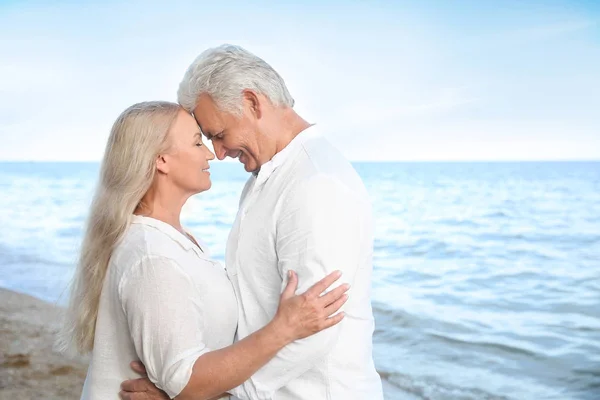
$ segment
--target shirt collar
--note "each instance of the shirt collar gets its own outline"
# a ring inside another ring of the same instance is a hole
[[[187,251],[192,250],[201,258],[207,258],[208,254],[201,249],[182,233],[169,224],[154,218],[134,214],[131,223],[134,224],[139,224],[151,227],[158,230],[163,233]]]
[[[268,179],[278,167],[282,165],[296,153],[307,140],[319,136],[318,132],[314,125],[311,125],[302,131],[291,140],[289,144],[273,156],[272,159],[261,166],[257,174],[255,174],[256,181],[256,185],[260,185],[266,182]]]

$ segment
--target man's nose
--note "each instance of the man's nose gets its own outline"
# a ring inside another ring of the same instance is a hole
[[[213,142],[213,146],[215,153],[215,154],[219,160],[224,160],[224,159],[226,156],[227,152],[223,145],[222,145],[217,142]]]

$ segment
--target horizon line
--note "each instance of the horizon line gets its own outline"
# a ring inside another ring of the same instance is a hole
[[[600,158],[594,159],[466,159],[462,160],[450,159],[433,159],[413,160],[409,159],[401,160],[355,160],[349,159],[348,161],[352,163],[506,163],[547,162],[600,162]],[[0,163],[4,164],[13,163],[62,163],[66,164],[71,163],[79,163],[98,164],[102,162],[102,160],[9,160],[4,160],[0,159]],[[220,160],[218,161],[212,161],[212,163],[229,163],[236,164],[237,162],[233,160]]]

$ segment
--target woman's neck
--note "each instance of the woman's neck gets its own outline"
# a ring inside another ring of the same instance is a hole
[[[188,198],[175,194],[176,190],[159,192],[151,189],[144,197],[135,211],[134,214],[150,217],[162,221],[172,226],[179,231],[185,234],[180,222],[180,217],[182,208]]]

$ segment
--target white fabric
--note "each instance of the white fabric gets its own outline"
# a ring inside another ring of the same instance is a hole
[[[149,379],[172,398],[179,394],[189,381],[194,363],[204,353],[231,345],[233,341],[237,322],[237,304],[231,285],[222,266],[211,260],[205,246],[201,249],[173,227],[163,222],[148,217],[134,216],[133,222],[112,255],[102,292],[96,328],[95,344],[81,399],[97,400],[117,399],[121,381],[139,377],[128,367],[131,361],[138,359],[146,366]]]
[[[299,293],[304,291],[327,274],[337,269],[344,271],[341,282],[351,283],[350,298],[343,310],[347,313],[344,321],[335,327],[289,345],[249,380],[230,392],[240,399],[313,400],[319,399],[370,400],[383,399],[381,381],[372,361],[372,336],[374,324],[370,300],[372,263],[373,236],[370,200],[362,182],[348,161],[312,127],[297,136],[289,145],[249,179],[243,191],[238,214],[228,240],[226,255],[227,272],[233,285],[239,303],[238,339],[244,338],[267,324],[273,317],[277,309],[280,295],[287,281],[287,270],[296,270],[299,276]]]

